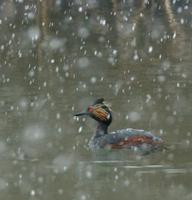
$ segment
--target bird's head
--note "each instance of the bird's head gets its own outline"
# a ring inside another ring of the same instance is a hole
[[[89,116],[97,121],[101,123],[103,123],[109,126],[112,120],[112,113],[110,107],[104,100],[104,98],[99,98],[101,99],[97,99],[92,105],[89,105],[87,109],[86,110],[86,111],[75,114],[74,116],[87,116],[85,115]]]

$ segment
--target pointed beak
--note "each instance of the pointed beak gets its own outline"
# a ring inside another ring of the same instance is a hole
[[[89,115],[89,113],[85,111],[86,112],[82,112],[74,114],[74,116],[80,116]]]

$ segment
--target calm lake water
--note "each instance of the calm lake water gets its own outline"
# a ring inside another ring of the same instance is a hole
[[[163,200],[192,200],[192,194],[192,89],[192,2],[188,0],[158,1],[117,1],[87,0],[83,1],[63,0],[25,1],[21,0],[13,1],[1,0],[0,5],[0,162],[0,199],[5,200],[61,200],[98,200],[102,199]],[[158,136],[162,137],[168,147],[165,151],[142,155],[126,150],[111,151],[107,150],[92,152],[87,148],[87,144],[95,128],[95,123],[90,118],[74,119],[73,114],[84,109],[96,99],[102,97],[111,103],[114,117],[110,130],[114,130],[128,127],[149,130]]]

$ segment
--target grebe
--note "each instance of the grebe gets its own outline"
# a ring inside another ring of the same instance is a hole
[[[100,98],[95,101],[92,105],[88,106],[87,110],[85,112],[81,112],[74,115],[75,116],[88,116],[92,118],[97,121],[97,126],[96,130],[94,134],[89,142],[89,146],[92,150],[104,148],[113,149],[121,149],[125,148],[132,149],[146,150],[149,151],[158,149],[162,146],[163,142],[163,141],[160,137],[154,136],[151,132],[138,129],[134,129],[130,128],[118,130],[114,131],[115,132],[108,133],[108,128],[112,121],[112,113],[110,107],[105,103],[104,98]]]

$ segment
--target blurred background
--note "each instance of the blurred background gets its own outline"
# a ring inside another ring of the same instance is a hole
[[[192,200],[192,160],[191,156],[192,146],[192,80],[192,1],[188,0],[44,0],[0,0],[0,161],[0,199],[13,200],[21,200],[25,199],[36,200],[87,200],[106,199],[161,200]],[[164,152],[157,152],[144,156],[126,151],[108,151],[90,152],[86,146],[95,128],[95,123],[90,119],[74,119],[72,114],[83,110],[96,99],[102,97],[111,103],[114,117],[110,130],[114,130],[129,127],[149,130],[163,139],[170,148]]]

